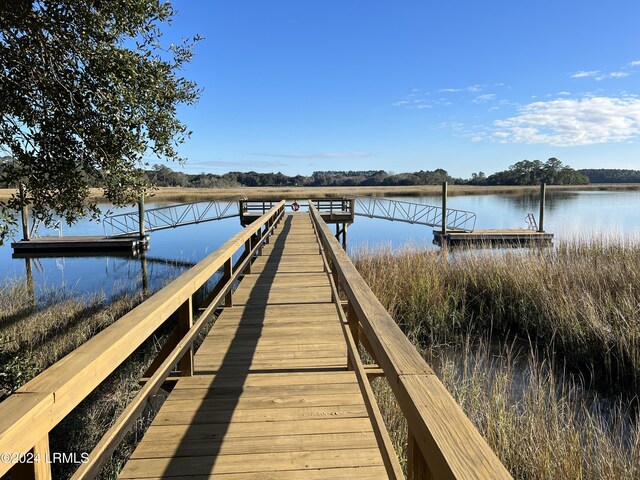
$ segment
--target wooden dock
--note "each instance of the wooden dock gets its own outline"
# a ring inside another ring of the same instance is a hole
[[[388,478],[355,373],[347,371],[347,351],[338,314],[331,298],[331,290],[308,214],[288,216],[233,295],[233,307],[225,308],[194,357],[194,376],[179,380],[119,477],[127,479],[180,475],[251,474],[270,471],[273,478],[281,478],[279,471],[288,478],[304,478],[305,473],[326,478]]]
[[[157,391],[167,383],[176,367],[179,377],[171,379],[173,388],[120,474],[120,478],[305,479],[350,479],[405,478],[369,383],[372,377],[385,377],[409,426],[407,472],[410,479],[511,478],[506,470],[361,277],[313,204],[306,213],[285,214],[283,200],[198,264],[0,403],[0,451],[49,455],[48,433],[166,321],[175,321],[176,329],[145,374],[142,388],[72,477],[77,480],[94,478]],[[0,462],[0,476],[9,471],[25,478],[50,478],[50,465],[40,463],[19,472]],[[219,269],[224,273],[200,309],[193,304],[195,295]],[[216,320],[196,352],[192,346],[212,318]],[[365,348],[373,363],[365,364],[359,354]]]
[[[70,254],[95,253],[99,252],[103,254],[114,252],[134,254],[144,251],[148,246],[148,235],[143,238],[137,236],[121,236],[115,237],[93,236],[46,236],[15,242],[11,244],[15,256],[36,256],[40,254]]]
[[[474,246],[478,247],[491,246],[514,246],[518,247],[539,246],[548,246],[552,245],[554,234],[527,229],[482,229],[468,232],[464,231],[448,231],[444,234],[439,230],[433,230],[434,237],[433,244],[441,246]]]

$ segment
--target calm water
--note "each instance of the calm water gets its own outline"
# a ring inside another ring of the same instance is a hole
[[[640,238],[640,191],[618,192],[562,192],[552,191],[547,193],[545,230],[556,234],[556,238],[567,239],[582,236],[602,235]],[[80,294],[101,293],[109,296],[124,289],[129,290],[142,287],[142,265],[140,259],[121,257],[67,257],[34,259],[31,262],[37,297],[50,289],[65,287]],[[150,289],[155,289],[168,279],[185,270],[186,266],[168,266],[167,262],[195,263],[220,246],[232,235],[241,229],[238,218],[228,219],[151,233],[150,248],[147,254],[147,275]],[[472,211],[477,214],[476,228],[524,228],[527,213],[538,214],[538,196],[534,193],[513,195],[475,195],[450,197],[448,207]],[[363,245],[390,244],[396,248],[408,242],[432,247],[432,229],[428,227],[361,217],[356,217],[355,223],[348,230],[349,249],[353,249]],[[0,246],[0,282],[25,276],[26,261],[22,259],[12,259],[10,245]],[[64,235],[100,235],[104,232],[101,224],[84,221],[73,227],[63,227]],[[397,199],[412,202],[439,205],[439,197],[412,198],[403,197]],[[40,229],[40,235],[57,235],[57,231]],[[154,208],[162,203],[147,204],[147,208]]]

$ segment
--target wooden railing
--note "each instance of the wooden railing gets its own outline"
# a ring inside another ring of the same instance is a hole
[[[355,198],[324,198],[310,200],[318,211],[322,213],[354,213]],[[278,202],[270,200],[251,200],[241,199],[239,202],[239,210],[241,214],[251,214],[264,213]],[[304,204],[300,205],[304,208]],[[289,205],[293,203],[292,200]]]
[[[358,372],[361,361],[358,351],[358,345],[363,345],[374,360],[389,384],[408,425],[408,473],[410,479],[448,479],[511,478],[509,473],[416,349],[410,342],[358,272],[339,243],[333,235],[310,200],[309,205],[310,215],[320,242],[320,249],[327,261],[326,265],[330,270],[334,300],[338,301],[337,286],[341,288],[346,296],[347,321],[349,326],[347,341],[349,353],[349,365]],[[353,345],[349,342],[349,337],[353,338]]]
[[[39,457],[39,462],[16,464],[0,461],[0,477],[12,469],[12,478],[51,478],[50,464],[44,460],[49,458],[48,433],[63,419],[161,326],[166,321],[175,314],[178,321],[177,329],[158,354],[146,375],[144,386],[89,455],[89,461],[81,465],[73,479],[94,478],[150,399],[158,391],[176,365],[184,377],[193,373],[193,343],[221,304],[231,305],[234,282],[249,268],[256,253],[261,254],[262,248],[284,214],[285,201],[277,203],[256,221],[233,237],[206,258],[101,332],[19,389],[0,404],[0,453],[5,454],[3,459],[12,459],[24,455]],[[202,313],[194,323],[193,296],[222,268],[223,276],[207,297]],[[244,247],[244,251],[234,265],[233,256]]]

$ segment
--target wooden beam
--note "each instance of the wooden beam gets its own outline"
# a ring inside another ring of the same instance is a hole
[[[509,473],[424,360],[380,302],[360,275],[315,208],[310,206],[311,217],[317,225],[317,229],[325,246],[325,251],[358,318],[364,336],[368,341],[377,362],[383,370],[404,415],[412,429],[412,435],[420,451],[424,454],[429,471],[438,479],[483,478],[511,478]]]
[[[125,360],[201,287],[206,283],[245,242],[270,218],[279,218],[283,213],[284,201],[281,201],[256,221],[235,235],[203,260],[108,327],[26,384],[0,404],[0,452],[27,452],[85,398]],[[0,463],[0,477],[9,470],[10,465]]]

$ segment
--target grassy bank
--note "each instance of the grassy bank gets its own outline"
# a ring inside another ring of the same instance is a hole
[[[231,188],[206,188],[162,187],[153,192],[153,196],[148,201],[160,201],[183,202],[227,197],[231,196],[244,195],[251,199],[280,199],[285,198],[303,200],[309,198],[340,197],[347,195],[376,196],[439,196],[441,192],[441,185],[419,185],[415,186],[366,187],[253,187]],[[450,185],[448,190],[449,196],[493,194],[517,194],[525,192],[539,192],[539,186],[480,186]],[[583,186],[548,186],[548,190],[567,191],[609,191],[640,190],[640,184],[594,184]],[[0,201],[6,200],[16,191],[11,189],[0,189]],[[94,200],[101,201],[105,200],[100,189],[91,189],[91,196]]]
[[[632,480],[640,477],[640,430],[637,415],[621,400],[603,399],[586,389],[580,379],[559,369],[554,355],[540,356],[525,346],[508,343],[496,345],[494,341],[468,334],[458,345],[432,345],[424,350],[425,358],[510,472],[517,479],[585,479]],[[380,379],[374,381],[374,390],[399,457],[404,460],[407,426],[387,383]]]
[[[451,258],[438,252],[409,247],[395,254],[388,247],[377,251],[361,251],[354,256],[359,269],[376,294],[408,332],[422,342],[442,341],[470,331],[513,334],[532,339],[543,348],[562,353],[568,363],[586,374],[591,373],[593,381],[614,389],[625,386],[634,391],[640,388],[640,243],[613,242],[605,239],[586,241],[562,242],[554,249],[547,249],[498,253],[488,250],[470,254],[464,252],[454,253]]]
[[[563,243],[555,250],[520,251],[446,255],[411,247],[395,254],[388,249],[364,250],[355,255],[355,263],[376,294],[396,318],[493,449],[516,478],[629,478],[639,478],[640,433],[637,415],[637,398],[640,373],[640,286],[640,244],[601,240]],[[407,431],[387,387],[378,380],[378,397],[401,455]]]
[[[123,293],[109,297],[101,293],[87,297],[63,288],[40,291],[34,296],[33,287],[23,280],[13,280],[0,285],[0,399],[14,391],[124,315],[144,299],[140,292]],[[58,425],[50,433],[51,452],[89,452],[127,405],[140,388],[139,380],[171,330],[172,325],[163,326]],[[164,395],[159,394],[158,399],[150,404],[102,471],[100,478],[115,478],[125,459],[129,456],[141,434],[146,428]],[[69,478],[78,465],[58,463],[53,465],[54,478]],[[163,273],[164,281],[168,281],[183,270],[176,266]]]

